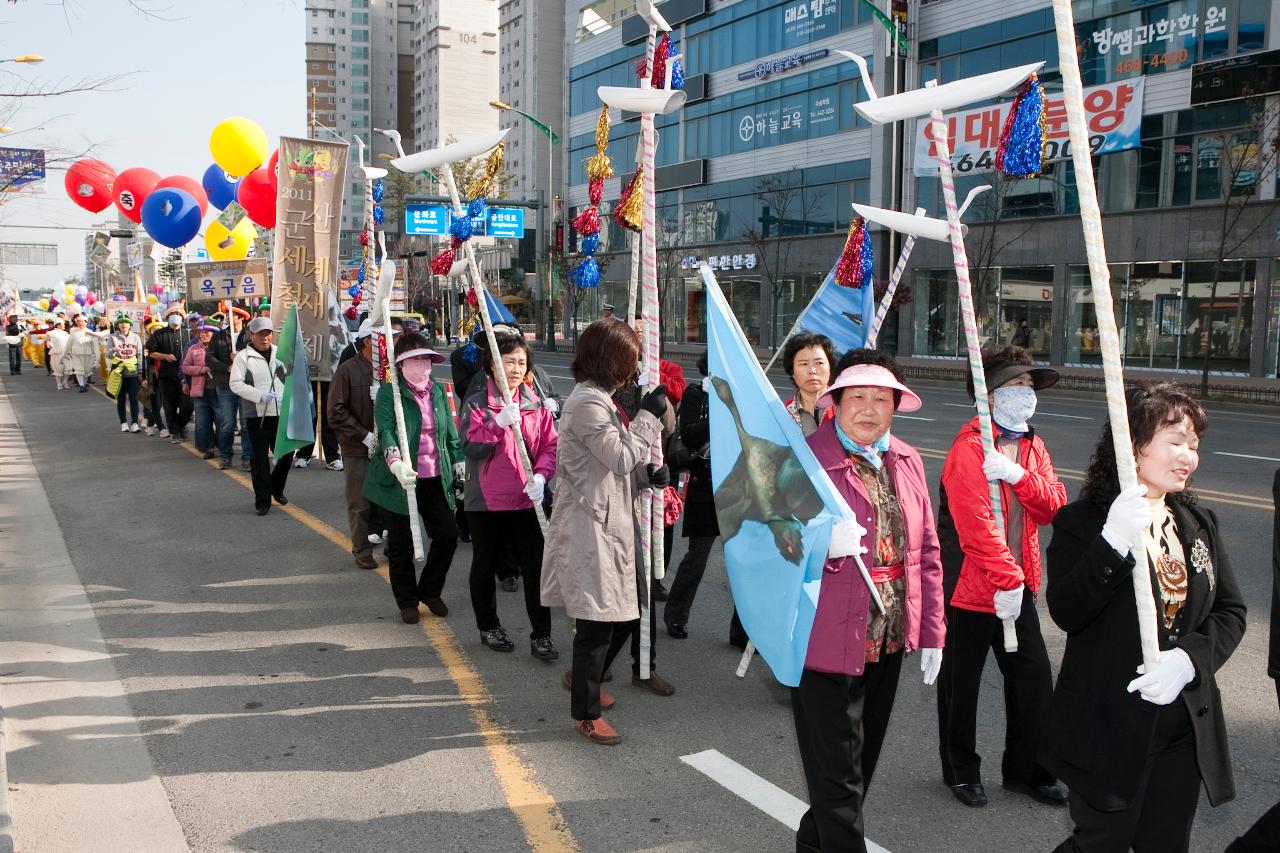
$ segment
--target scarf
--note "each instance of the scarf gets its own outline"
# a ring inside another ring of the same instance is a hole
[[[837,436],[844,449],[850,453],[857,454],[869,463],[874,469],[879,470],[883,465],[882,454],[888,450],[890,442],[890,432],[887,431],[868,446],[861,445],[848,437],[837,421],[834,425]]]

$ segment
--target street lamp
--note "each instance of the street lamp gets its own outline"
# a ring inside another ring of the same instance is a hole
[[[545,295],[547,307],[546,346],[549,351],[555,351],[554,323],[553,280],[552,268],[553,260],[552,252],[554,224],[552,220],[552,197],[554,190],[553,170],[554,156],[554,145],[559,143],[560,139],[552,128],[535,117],[500,100],[489,101],[490,106],[500,111],[510,111],[518,114],[526,119],[548,138],[548,187],[544,198],[545,216],[544,244],[546,248],[547,280]]]
[[[36,54],[29,54],[13,58],[5,59],[0,59],[0,63],[10,62],[30,64],[31,65],[38,65],[44,61],[44,57]]]

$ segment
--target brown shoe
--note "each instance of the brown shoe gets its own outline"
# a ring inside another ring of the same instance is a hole
[[[612,709],[617,702],[614,696],[602,688],[600,694],[601,708],[604,710]],[[562,687],[566,690],[572,690],[572,671],[566,671],[561,682]]]
[[[591,720],[575,721],[575,727],[579,734],[591,741],[604,745],[618,745],[623,738],[602,718]]]
[[[355,559],[355,564],[359,569],[366,570],[372,570],[376,569],[378,565],[376,559],[371,556],[357,556]]]
[[[674,686],[656,673],[656,671],[651,671],[651,676],[647,679],[642,679],[637,675],[633,674],[632,681],[633,685],[646,688],[658,696],[670,696],[674,694],[675,690]]]
[[[400,615],[403,622],[409,624],[417,624],[420,620],[420,614],[416,605],[411,607],[404,607],[400,608]]]
[[[449,611],[447,606],[440,597],[428,597],[421,600],[431,613],[438,617],[443,618],[448,615]]]

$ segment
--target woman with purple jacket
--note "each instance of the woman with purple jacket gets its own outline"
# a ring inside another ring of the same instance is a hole
[[[822,422],[806,441],[857,519],[834,525],[802,677],[792,694],[793,716],[811,804],[797,830],[797,851],[865,851],[863,804],[887,729],[904,655],[919,649],[925,684],[932,684],[940,669],[945,625],[940,552],[922,460],[914,449],[889,434],[894,411],[918,411],[922,400],[902,383],[892,356],[875,351],[851,350],[837,364],[835,381],[817,401],[819,408],[835,407],[835,417]],[[861,553],[885,610],[876,609],[853,555]]]
[[[504,405],[493,375],[493,359],[483,345],[480,359],[487,375],[484,385],[475,389],[463,402],[463,450],[466,460],[465,508],[472,535],[473,557],[470,574],[470,592],[482,644],[498,652],[513,652],[514,644],[501,624],[497,613],[496,572],[508,551],[505,546],[510,543],[523,575],[525,603],[531,627],[530,650],[533,656],[548,663],[560,657],[550,637],[551,611],[540,602],[543,538],[534,505],[543,503],[546,483],[555,472],[557,440],[553,413],[524,380],[533,367],[528,344],[519,336],[500,334],[496,336],[501,368],[513,401]],[[534,473],[527,479],[519,457],[513,427],[521,429]]]

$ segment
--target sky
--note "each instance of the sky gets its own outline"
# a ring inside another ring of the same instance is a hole
[[[46,58],[39,66],[0,63],[0,107],[13,102],[5,94],[32,88],[63,89],[84,81],[125,75],[102,90],[23,100],[17,114],[4,120],[15,132],[0,135],[0,145],[65,153],[86,151],[120,171],[133,166],[147,166],[163,176],[183,174],[198,180],[212,161],[207,141],[214,125],[223,118],[240,115],[258,122],[272,141],[282,135],[306,135],[304,0],[19,0],[0,4],[0,59],[35,53]],[[67,276],[84,272],[83,240],[91,224],[114,217],[115,206],[95,215],[71,203],[63,187],[64,170],[50,172],[43,195],[11,194],[0,202],[0,243],[58,243],[58,266],[0,268],[6,286],[51,288]],[[51,225],[76,230],[52,230]]]

